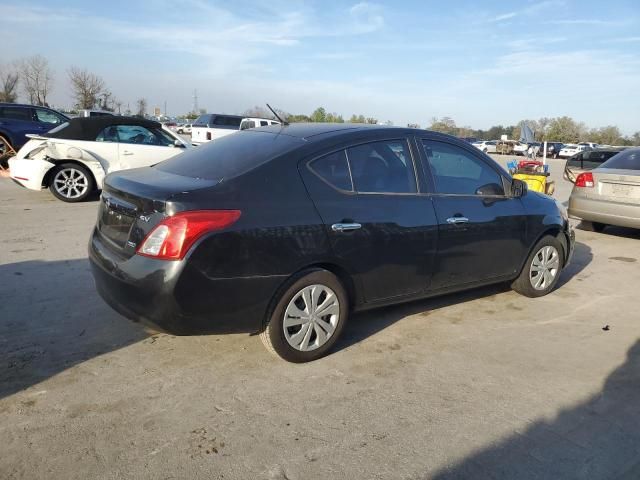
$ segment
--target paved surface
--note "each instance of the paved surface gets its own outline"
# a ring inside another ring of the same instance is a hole
[[[640,479],[640,232],[612,228],[603,234],[579,230],[576,256],[557,290],[545,298],[530,300],[498,286],[354,316],[334,354],[311,364],[293,366],[269,355],[256,337],[240,335],[175,337],[143,329],[112,312],[95,294],[84,251],[96,214],[96,202],[70,206],[54,200],[48,192],[27,192],[5,179],[0,179],[0,479],[111,479],[134,478],[171,479],[364,479],[387,478],[418,479]],[[570,188],[561,184],[557,197],[565,201]],[[553,163],[554,176],[562,163]]]

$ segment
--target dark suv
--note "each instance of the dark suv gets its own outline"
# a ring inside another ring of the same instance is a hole
[[[22,104],[4,103],[0,103],[0,157],[4,154],[7,146],[17,151],[20,148],[28,141],[27,134],[39,134],[47,132],[56,126],[68,121],[68,117],[54,110],[45,107]]]
[[[552,158],[558,158],[559,152],[563,148],[564,144],[560,142],[547,142],[547,157]],[[543,156],[544,143],[541,143],[538,152],[538,156]]]

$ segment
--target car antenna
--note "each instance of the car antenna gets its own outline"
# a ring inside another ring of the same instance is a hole
[[[276,112],[267,102],[266,104],[269,109],[273,114],[281,123],[282,125],[287,126],[290,124],[288,122],[283,120]]]

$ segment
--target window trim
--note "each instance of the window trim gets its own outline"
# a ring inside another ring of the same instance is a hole
[[[314,157],[306,162],[306,166],[311,173],[312,173],[323,182],[333,189],[341,193],[348,194],[358,194],[356,193],[351,172],[351,169],[346,150],[346,148],[338,148]],[[338,187],[334,185],[327,180],[316,171],[312,166],[314,162],[322,159],[327,156],[332,155],[339,152],[344,153],[344,157],[347,163],[349,173],[349,177],[351,185],[351,190],[345,190]]]
[[[414,158],[414,153],[411,148],[410,138],[406,136],[402,137],[397,137],[377,139],[371,139],[348,145],[344,147],[345,153],[348,162],[350,174],[351,176],[351,167],[347,150],[351,148],[372,143],[388,142],[395,141],[402,141],[405,143],[410,155],[413,168],[413,173],[414,183],[416,191],[414,192],[361,192],[355,189],[355,183],[352,176],[352,187],[357,195],[391,195],[412,196],[421,195],[420,184],[418,178],[415,159]]]
[[[478,155],[470,149],[449,141],[446,139],[423,137],[425,136],[416,136],[418,147],[422,149],[420,153],[422,161],[423,170],[425,170],[425,165],[428,172],[428,176],[433,187],[434,191],[431,195],[446,197],[462,197],[488,199],[506,199],[513,198],[509,193],[512,179],[505,177],[503,173],[493,165],[489,164],[485,159]],[[439,142],[459,148],[468,153],[473,157],[479,160],[485,165],[490,168],[498,175],[502,182],[504,193],[503,195],[483,195],[471,194],[449,193],[442,193],[437,191],[437,186],[431,165],[424,149],[423,141]]]
[[[318,178],[330,187],[340,193],[348,195],[369,195],[410,196],[417,196],[426,195],[422,191],[422,187],[417,169],[416,154],[420,155],[420,152],[415,152],[412,146],[412,140],[416,137],[410,136],[404,136],[398,137],[394,136],[392,137],[361,140],[354,143],[350,143],[344,144],[340,147],[327,150],[319,154],[312,155],[310,159],[304,159],[300,162]],[[353,147],[367,144],[394,140],[404,141],[409,150],[410,157],[413,164],[413,171],[416,189],[416,192],[405,193],[397,192],[358,192],[355,188],[347,149]],[[333,185],[317,173],[311,166],[312,162],[339,151],[343,151],[347,161],[352,190],[347,190],[341,189]]]

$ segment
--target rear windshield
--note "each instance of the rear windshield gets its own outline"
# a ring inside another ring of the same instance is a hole
[[[609,160],[602,164],[600,168],[627,170],[640,170],[640,149],[630,149],[621,152],[610,158]]]
[[[212,115],[210,114],[204,114],[199,117],[193,122],[193,126],[206,126],[210,123]]]
[[[191,149],[177,156],[158,164],[154,167],[162,171],[188,177],[199,178],[208,180],[233,178],[254,168],[303,144],[302,140],[285,135],[274,134],[255,130],[247,130],[231,134]]]

